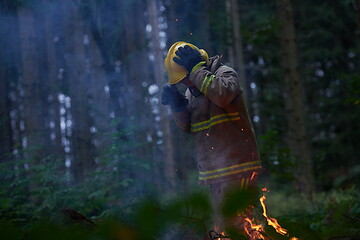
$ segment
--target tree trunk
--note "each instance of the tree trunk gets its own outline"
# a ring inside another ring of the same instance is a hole
[[[99,5],[94,2],[91,10],[91,14],[88,18],[89,26],[94,39],[95,48],[98,49],[99,59],[101,58],[102,62],[101,66],[105,72],[105,77],[107,81],[102,84],[108,84],[109,93],[106,97],[109,104],[108,114],[113,113],[113,117],[116,121],[116,127],[107,130],[113,131],[122,132],[126,131],[127,122],[125,116],[126,108],[125,99],[123,88],[123,77],[120,71],[120,61],[111,62],[109,51],[103,35],[109,30],[107,29],[117,27],[113,24],[118,22],[112,18],[113,12],[117,5],[112,1],[107,0]],[[114,141],[128,141],[128,136],[122,135],[115,138]],[[100,14],[96,14],[96,10],[100,8],[106,9],[102,13],[107,16],[100,17]],[[118,49],[120,53],[123,49],[118,44]],[[99,16],[99,20],[95,19],[95,15]],[[107,126],[111,126],[110,121]],[[101,4],[106,6],[104,8]]]
[[[10,119],[11,128],[7,131],[11,131],[12,139],[12,147],[13,155],[11,156],[14,161],[14,165],[18,165],[20,170],[24,166],[21,162],[24,158],[24,153],[22,144],[23,142],[23,128],[22,128],[24,120],[23,103],[23,89],[22,89],[19,75],[21,74],[20,37],[18,17],[15,13],[15,10],[9,12],[9,9],[5,9],[6,14],[0,14],[4,17],[6,16],[6,24],[3,24],[4,28],[4,33],[1,35],[7,37],[3,38],[6,42],[3,46],[4,50],[3,52],[7,65],[0,65],[6,68],[6,79],[8,90],[6,94],[0,96],[11,96],[11,102],[8,98],[8,108]]]
[[[14,68],[13,55],[16,55],[12,52],[13,48],[12,46],[13,42],[12,42],[15,30],[12,28],[13,24],[12,17],[8,16],[0,10],[0,22],[4,24],[0,24],[0,35],[3,36],[7,36],[7,37],[0,39],[0,45],[3,46],[3,51],[0,52],[0,66],[2,66],[0,69],[0,87],[0,162],[6,162],[11,159],[12,152],[13,148],[13,144],[10,113],[11,109],[11,102],[9,98],[10,88],[10,84],[15,77],[12,70]]]
[[[234,66],[243,89],[243,96],[246,101],[247,99],[246,93],[247,88],[246,79],[243,49],[242,42],[241,30],[239,13],[239,9],[237,0],[226,0],[229,1],[230,11],[231,20],[232,24],[232,32],[233,40],[232,44],[235,51],[234,60]]]
[[[0,72],[0,78],[2,79],[0,82],[0,125],[0,163],[8,161],[11,157],[12,149],[12,133],[11,129],[10,108],[10,102],[8,97],[9,87],[9,81],[11,78],[8,73],[7,69],[1,67]],[[5,66],[1,61],[0,65]],[[7,59],[1,56],[2,59]]]
[[[95,17],[96,6],[94,0],[89,3],[86,3],[82,9],[87,13],[83,20],[86,24],[85,27],[86,35],[88,38],[88,44],[85,45],[85,53],[90,65],[89,67],[88,76],[92,103],[91,108],[92,117],[94,120],[94,125],[96,128],[96,146],[99,153],[103,154],[110,148],[111,142],[110,134],[112,130],[110,122],[109,97],[109,87],[107,84],[107,76],[105,70],[107,59],[104,59],[104,51],[100,45],[102,43],[100,34]],[[86,7],[91,5],[92,3],[92,7]]]
[[[227,40],[226,45],[227,43],[228,61],[231,66],[235,68],[236,64],[235,60],[234,41],[233,32],[234,34],[233,28],[232,9],[231,10],[232,5],[231,4],[231,0],[226,0],[225,5],[226,3],[226,9],[227,15],[226,19],[229,26],[232,26],[227,32]]]
[[[176,12],[175,14],[176,8],[176,0],[167,0],[165,4],[166,4],[167,24],[168,24],[167,33],[167,46],[168,48],[174,43],[178,41],[178,32],[176,29],[179,23],[179,19],[176,16]]]
[[[360,0],[357,0],[356,3],[357,20],[356,36],[357,36],[358,41],[357,44],[359,53],[360,51]]]
[[[35,27],[36,25],[34,12],[30,9],[24,8],[20,8],[18,12],[20,35],[22,71],[24,94],[24,108],[26,147],[26,153],[28,158],[35,163],[38,163],[46,154],[45,149],[48,144],[49,139],[47,137],[46,121],[43,115],[43,109],[47,107],[43,101],[44,95],[44,87],[41,81],[41,75],[39,63],[39,39]]]
[[[164,170],[165,172],[164,174],[169,183],[170,190],[175,189],[176,171],[175,163],[174,158],[174,151],[173,147],[171,127],[170,122],[170,117],[168,113],[168,109],[163,106],[159,104],[160,110],[160,121],[161,126],[160,127],[162,132],[163,146],[162,153],[164,161],[165,166]],[[151,33],[152,53],[154,54],[154,58],[153,67],[155,80],[157,85],[160,89],[165,83],[164,77],[163,55],[160,46],[158,15],[158,9],[156,0],[147,0],[148,5],[148,9],[149,19],[151,27]],[[159,91],[156,96],[159,100],[161,92]]]
[[[209,4],[208,0],[201,0],[201,4],[199,4],[203,7],[197,11],[198,15],[199,15],[198,18],[201,23],[200,31],[201,39],[201,45],[198,47],[202,48],[208,52],[208,54],[211,54],[212,52],[211,42],[210,31],[210,25],[209,20],[210,16],[208,12],[209,12],[208,7],[209,9]]]
[[[61,31],[58,25],[56,25],[60,23],[56,21],[55,22],[53,14],[56,11],[60,11],[60,9],[56,9],[54,3],[45,0],[41,3],[43,4],[44,24],[44,28],[46,44],[46,72],[49,83],[49,92],[50,96],[49,107],[50,121],[52,122],[51,137],[55,157],[63,161],[62,166],[64,166],[65,159],[65,155],[64,148],[62,145],[62,137],[60,125],[60,106],[58,96],[59,96],[61,84],[59,83],[58,74],[60,66],[57,54],[56,55],[57,42],[59,41],[54,39],[59,38],[54,34]]]
[[[121,40],[118,45],[119,59],[117,66],[117,73],[121,78],[121,82],[118,82],[119,86],[119,92],[124,100],[122,110],[119,114],[119,120],[128,123],[127,133],[126,142],[121,150],[126,153],[130,150],[132,158],[143,159],[152,159],[153,149],[153,144],[144,144],[147,140],[147,135],[153,132],[153,122],[149,102],[145,102],[145,98],[147,94],[146,86],[151,84],[152,79],[149,76],[149,64],[147,48],[147,40],[145,34],[145,25],[144,14],[146,7],[146,1],[117,1],[117,8],[120,15],[117,23],[121,32]],[[153,178],[157,178],[159,175],[142,172],[143,169],[129,159],[124,158],[120,159],[122,166],[127,166],[127,170],[123,171],[123,176],[132,179],[136,178],[140,179]],[[138,144],[142,144],[142,148],[138,148]],[[136,24],[132,20],[137,19]]]
[[[285,4],[289,4],[279,16],[280,28],[281,57],[283,64],[285,90],[284,97],[288,121],[288,141],[291,152],[295,159],[295,172],[296,184],[299,191],[310,197],[314,190],[314,180],[311,153],[308,136],[307,136],[305,104],[304,103],[304,92],[303,85],[299,70],[297,50],[295,39],[295,29],[293,19],[292,4],[287,0],[277,0],[276,2],[279,10],[284,8]]]
[[[87,78],[89,67],[86,62],[85,47],[84,45],[87,41],[84,31],[84,23],[80,16],[79,8],[80,2],[78,1],[75,2],[70,0],[65,2],[68,4],[68,12],[66,20],[66,28],[70,31],[65,35],[69,36],[69,40],[66,44],[66,61],[68,73],[69,89],[69,93],[71,100],[72,131],[71,140],[71,149],[73,154],[73,158],[71,164],[72,171],[76,182],[81,182],[85,180],[86,174],[92,171],[95,167],[95,161],[92,140],[92,136],[90,129],[92,125],[89,113],[90,105],[89,107],[88,91],[89,79]]]

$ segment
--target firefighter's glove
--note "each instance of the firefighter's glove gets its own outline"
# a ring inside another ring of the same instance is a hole
[[[185,47],[179,47],[177,51],[174,53],[178,56],[173,58],[174,62],[182,66],[190,73],[193,67],[197,64],[202,61],[201,55],[200,52],[195,49],[194,49],[187,45],[183,46]]]
[[[172,111],[175,112],[180,112],[185,111],[186,107],[187,107],[188,101],[182,94],[180,94],[175,85],[174,85],[167,84],[163,86],[161,101],[163,105],[170,105]]]

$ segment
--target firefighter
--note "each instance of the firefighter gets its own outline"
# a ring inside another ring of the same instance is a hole
[[[244,100],[242,87],[235,71],[228,66],[222,64],[220,55],[209,58],[205,50],[199,49],[193,44],[180,41],[173,44],[169,49],[164,62],[169,79],[169,83],[162,87],[162,104],[170,106],[177,126],[184,131],[192,134],[196,149],[200,184],[210,185],[212,201],[214,206],[215,223],[218,227],[223,228],[223,219],[220,213],[220,207],[226,191],[233,186],[246,188],[248,184],[255,184],[254,176],[259,173],[261,166],[255,135]],[[180,93],[176,86],[177,82],[188,86],[184,96]]]

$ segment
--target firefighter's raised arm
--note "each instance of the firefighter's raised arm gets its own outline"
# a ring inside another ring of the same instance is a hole
[[[164,61],[165,68],[168,75],[168,84],[163,87],[162,98],[162,104],[171,106],[172,112],[176,122],[177,126],[186,132],[190,132],[191,112],[187,109],[188,102],[186,98],[177,91],[175,84],[182,82],[184,83],[188,76],[188,74],[195,65],[202,61],[208,61],[208,56],[205,50],[199,49],[195,46],[189,43],[184,42],[180,41],[172,45],[168,51],[167,55]]]
[[[235,99],[236,96],[242,93],[242,90],[236,72],[231,68],[227,66],[223,65],[213,73],[207,69],[204,61],[203,64],[200,63],[199,66],[195,66],[191,72],[189,76],[190,81],[208,98],[217,105],[222,108],[224,108]]]
[[[208,70],[206,66],[206,61],[202,61],[202,58],[199,50],[192,48],[188,45],[183,46],[185,47],[179,47],[175,53],[176,55],[173,59],[174,62],[184,67],[187,71],[187,78],[191,81],[186,85],[194,85],[202,93],[213,102],[220,107],[225,108],[237,95],[241,93],[239,83],[236,72],[231,68],[227,66],[222,66],[218,69],[214,73]]]

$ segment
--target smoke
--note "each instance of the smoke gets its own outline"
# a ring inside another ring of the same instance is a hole
[[[121,162],[122,167],[113,168],[124,172],[124,177],[148,179],[146,169],[154,168],[153,157],[159,156],[152,144],[161,145],[163,136],[159,128],[158,95],[160,86],[155,84],[152,68],[153,64],[162,64],[149,59],[152,53],[152,44],[150,40],[146,5],[139,1],[92,1],[67,0],[63,1],[31,1],[27,2],[7,1],[0,3],[0,31],[2,37],[0,41],[2,48],[0,59],[7,84],[1,87],[6,90],[9,102],[6,106],[11,113],[12,151],[16,158],[27,156],[54,154],[66,169],[72,172],[76,181],[81,181],[87,171],[96,171],[102,158],[108,157],[110,148],[113,162]],[[166,34],[161,31],[161,48],[165,49]],[[41,151],[29,154],[34,146],[40,146]],[[133,163],[131,159],[140,159],[140,163]]]

